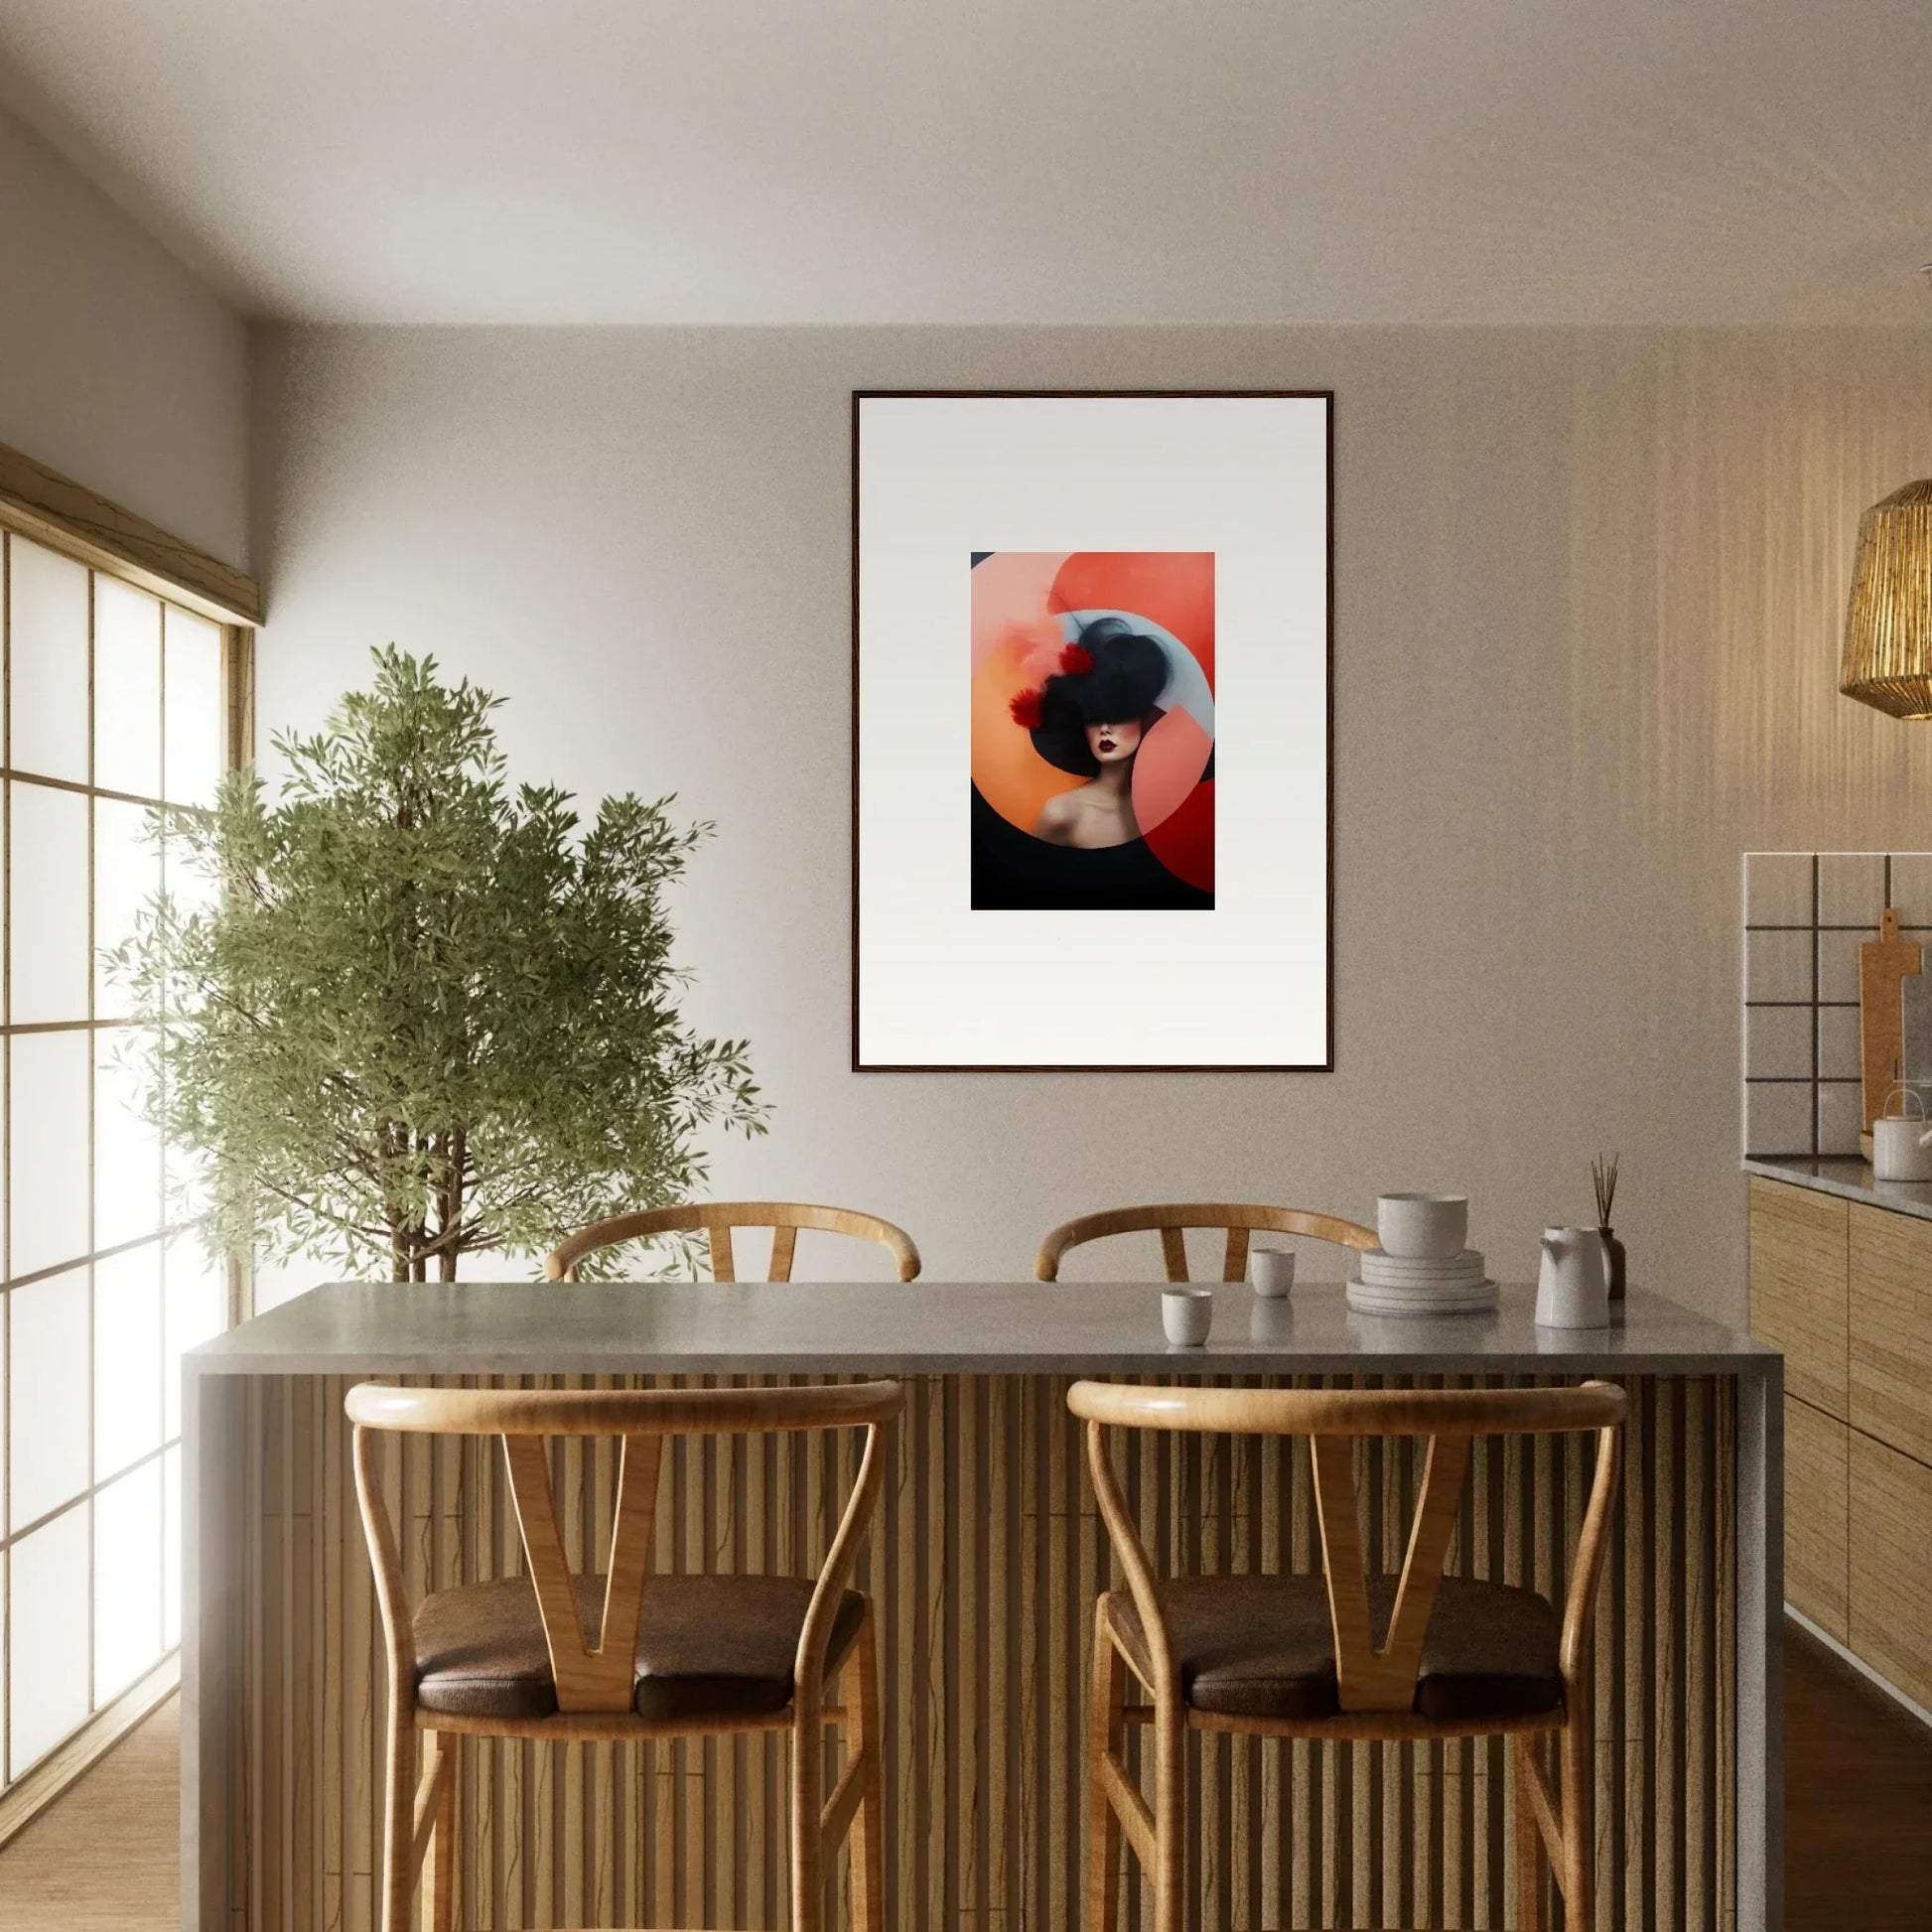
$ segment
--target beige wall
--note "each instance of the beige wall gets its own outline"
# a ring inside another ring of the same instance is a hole
[[[256,550],[272,606],[259,671],[262,725],[312,725],[385,638],[430,651],[512,699],[501,725],[516,773],[578,788],[667,790],[721,825],[677,907],[703,1024],[749,1035],[777,1116],[769,1140],[718,1149],[719,1189],[850,1200],[911,1227],[937,1280],[1024,1274],[1039,1230],[1072,1211],[1143,1196],[1264,1197],[1368,1215],[1379,1186],[1466,1186],[1476,1242],[1520,1278],[1545,1221],[1587,1216],[1590,1151],[1620,1147],[1633,1278],[1731,1318],[1743,1313],[1738,1123],[1738,854],[1747,847],[1921,845],[1932,796],[1932,740],[1836,697],[1835,644],[1857,512],[1932,463],[1932,335],[1416,331],[265,332],[256,340]],[[1332,386],[1337,393],[1337,1069],[1330,1075],[856,1076],[848,1070],[848,391],[855,386]]]
[[[17,448],[230,564],[246,565],[246,338],[241,318],[38,136],[0,109],[0,442]]]

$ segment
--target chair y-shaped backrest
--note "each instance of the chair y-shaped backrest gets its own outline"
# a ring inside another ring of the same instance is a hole
[[[666,1437],[865,1428],[866,1440],[857,1477],[817,1579],[798,1645],[794,1677],[802,1696],[816,1697],[835,1617],[884,1476],[879,1431],[903,1408],[903,1388],[894,1381],[794,1388],[624,1390],[475,1390],[356,1385],[345,1403],[353,1424],[355,1479],[394,1682],[411,1682],[410,1621],[395,1531],[381,1494],[376,1445],[381,1432],[501,1437],[521,1538],[543,1624],[560,1712],[574,1715],[626,1713],[631,1709],[633,1659],[645,1596],[659,1468]],[[618,1437],[621,1449],[604,1602],[596,1633],[585,1632],[557,1514],[546,1439],[559,1436]]]
[[[1035,1262],[1035,1277],[1042,1282],[1056,1281],[1060,1260],[1068,1250],[1092,1241],[1125,1233],[1160,1231],[1167,1281],[1183,1284],[1189,1280],[1183,1233],[1191,1227],[1226,1230],[1221,1280],[1234,1284],[1245,1277],[1251,1234],[1258,1232],[1302,1236],[1359,1250],[1376,1247],[1379,1238],[1373,1229],[1316,1211],[1258,1204],[1222,1203],[1164,1203],[1110,1209],[1075,1218],[1051,1230],[1042,1241]]]
[[[575,1280],[575,1265],[589,1253],[624,1242],[663,1234],[704,1232],[708,1238],[714,1279],[723,1284],[737,1281],[731,1231],[740,1227],[771,1228],[773,1235],[767,1281],[789,1282],[799,1229],[812,1229],[873,1241],[892,1253],[898,1281],[911,1281],[919,1274],[920,1258],[910,1236],[888,1220],[858,1211],[816,1204],[770,1201],[731,1201],[675,1204],[607,1218],[572,1234],[547,1256],[544,1271],[547,1280]]]
[[[1171,1670],[1173,1654],[1154,1575],[1107,1450],[1104,1430],[1112,1426],[1194,1433],[1310,1437],[1341,1709],[1345,1712],[1406,1712],[1415,1699],[1425,1637],[1451,1540],[1474,1437],[1593,1431],[1597,1438],[1594,1470],[1564,1612],[1559,1666],[1568,1686],[1582,1665],[1614,1496],[1625,1393],[1613,1384],[1593,1380],[1575,1387],[1490,1390],[1276,1390],[1134,1386],[1082,1381],[1069,1390],[1068,1407],[1087,1422],[1089,1462],[1099,1506],[1144,1625],[1157,1672]],[[1421,1492],[1387,1630],[1378,1637],[1372,1626],[1351,1446],[1357,1439],[1423,1437],[1428,1443]]]

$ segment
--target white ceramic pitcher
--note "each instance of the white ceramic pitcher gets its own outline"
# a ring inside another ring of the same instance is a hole
[[[1594,1227],[1547,1227],[1544,1232],[1535,1320],[1538,1325],[1559,1328],[1601,1328],[1609,1325],[1609,1256],[1600,1232]]]

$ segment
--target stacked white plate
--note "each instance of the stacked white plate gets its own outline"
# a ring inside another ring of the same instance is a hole
[[[1360,1311],[1385,1315],[1428,1315],[1488,1311],[1496,1306],[1497,1284],[1486,1276],[1484,1255],[1469,1248],[1450,1258],[1416,1258],[1391,1256],[1378,1246],[1360,1253],[1357,1277],[1347,1282],[1347,1306]]]

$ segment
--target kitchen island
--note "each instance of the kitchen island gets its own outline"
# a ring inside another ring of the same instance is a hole
[[[196,1350],[185,1362],[184,1926],[374,1928],[381,1646],[350,1475],[344,1391],[361,1377],[464,1383],[671,1383],[901,1375],[910,1397],[858,1582],[879,1600],[888,1766],[887,1916],[896,1927],[1069,1932],[1080,1925],[1083,1662],[1094,1595],[1112,1580],[1064,1388],[1080,1375],[1288,1384],[1499,1384],[1607,1375],[1630,1389],[1620,1514],[1598,1602],[1595,1652],[1597,1927],[1779,1928],[1782,1357],[1660,1298],[1634,1293],[1606,1331],[1538,1330],[1529,1288],[1506,1287],[1494,1314],[1395,1321],[1351,1314],[1331,1285],[1274,1304],[1224,1285],[1206,1349],[1169,1348],[1153,1285],[349,1285],[321,1288]],[[785,1916],[779,1739],[743,1737],[560,1747],[466,1741],[462,1764],[460,1923],[478,1929],[556,1925],[775,1927]],[[1191,1909],[1205,1925],[1502,1925],[1509,1901],[1514,1798],[1499,1742],[1332,1744],[1195,1738]],[[1158,1568],[1240,1571],[1318,1567],[1307,1443],[1165,1438],[1118,1443],[1130,1502]],[[776,1438],[680,1443],[667,1452],[656,1562],[680,1571],[809,1571],[851,1474],[853,1444]],[[1583,1508],[1587,1438],[1479,1445],[1449,1569],[1561,1592]],[[391,1445],[389,1487],[412,1592],[519,1570],[516,1530],[494,1444],[414,1439]],[[1372,1448],[1364,1478],[1369,1542],[1397,1568],[1416,1479],[1408,1447]],[[602,1450],[569,1443],[559,1451],[575,1561],[608,1523],[612,1468]],[[1126,1932],[1147,1922],[1129,1889]]]

